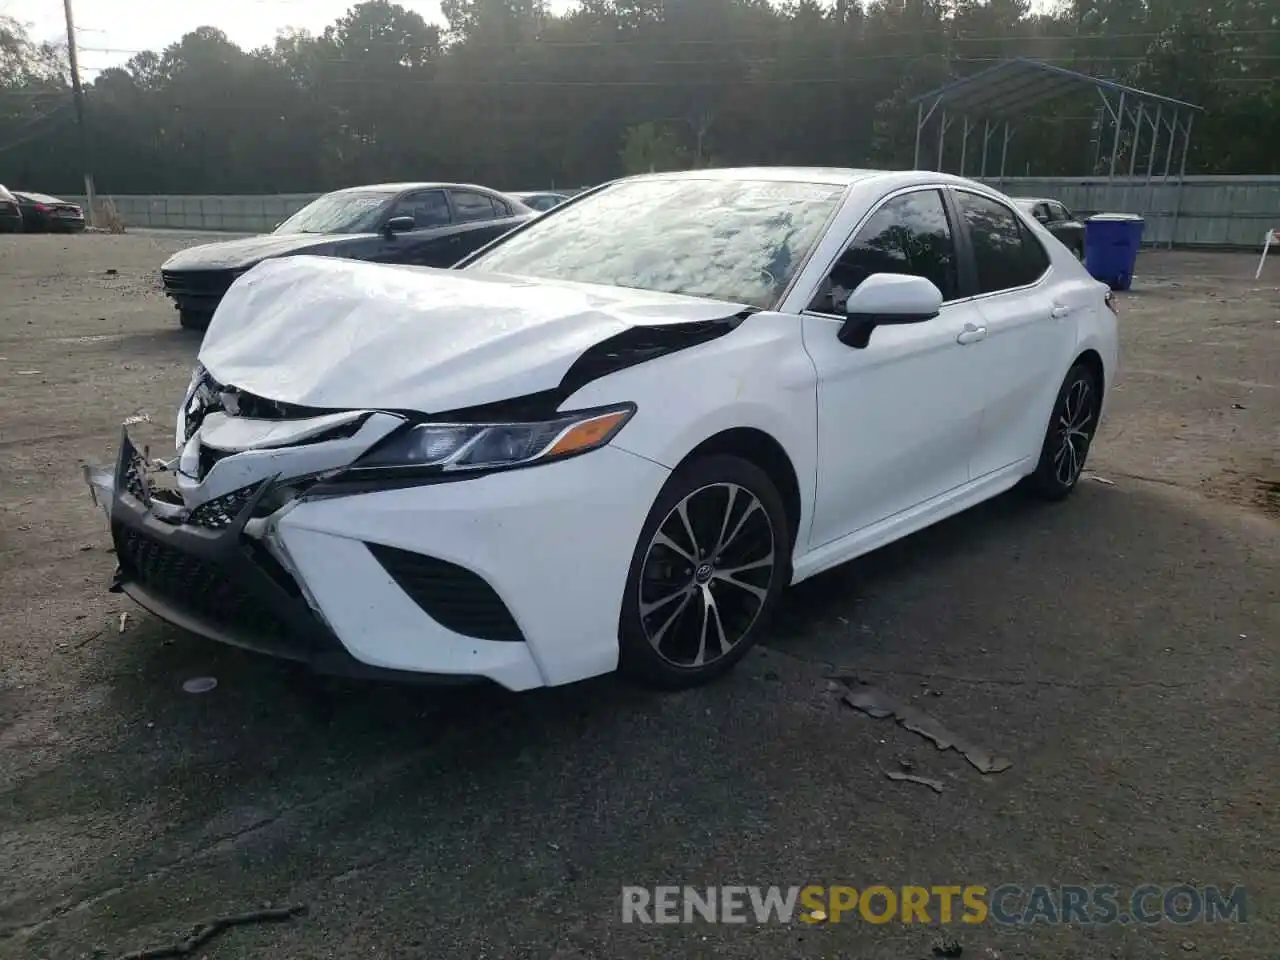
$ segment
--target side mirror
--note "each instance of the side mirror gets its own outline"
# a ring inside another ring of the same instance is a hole
[[[931,281],[920,276],[879,273],[867,277],[850,296],[846,305],[847,319],[838,334],[838,339],[848,346],[861,350],[867,346],[872,332],[877,326],[921,323],[938,316],[943,302],[943,294]]]
[[[416,224],[414,219],[411,215],[394,217],[387,221],[384,227],[385,234],[389,237],[396,233],[414,231]]]

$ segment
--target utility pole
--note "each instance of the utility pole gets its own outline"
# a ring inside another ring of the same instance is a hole
[[[87,206],[87,218],[90,226],[96,226],[96,201],[91,162],[90,140],[87,125],[84,95],[79,73],[76,36],[72,7],[72,0],[63,0],[66,23],[69,61],[79,134],[81,160],[85,171],[84,178]]]

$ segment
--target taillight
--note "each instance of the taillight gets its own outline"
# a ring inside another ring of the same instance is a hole
[[[34,209],[36,212],[43,213],[49,212],[51,208],[46,205],[42,203],[38,203],[34,205]]]

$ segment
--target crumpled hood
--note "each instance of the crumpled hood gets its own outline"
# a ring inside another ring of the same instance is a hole
[[[314,254],[356,239],[364,239],[374,235],[370,234],[349,235],[303,234],[274,235],[270,234],[194,246],[176,253],[161,266],[164,270],[234,269],[252,265],[265,258],[307,251]]]
[[[500,401],[556,388],[576,359],[589,347],[631,328],[723,320],[750,308],[742,305],[654,292],[536,280],[476,272],[375,264],[303,255],[264,262],[232,283],[214,315],[201,347],[199,360],[217,381],[274,400],[316,408],[376,408],[433,413]]]

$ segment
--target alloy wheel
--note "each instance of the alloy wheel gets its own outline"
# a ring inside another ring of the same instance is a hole
[[[778,571],[774,526],[760,498],[740,484],[721,482],[698,487],[678,502],[658,526],[645,552],[639,580],[639,615],[645,637],[658,656],[675,667],[702,668],[721,660],[737,647],[760,616]]]
[[[1063,397],[1056,419],[1056,448],[1053,455],[1053,469],[1056,480],[1064,487],[1070,487],[1076,482],[1083,468],[1096,424],[1092,386],[1086,378],[1079,377],[1073,381]]]

